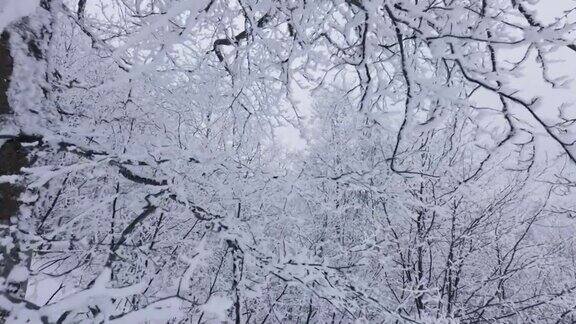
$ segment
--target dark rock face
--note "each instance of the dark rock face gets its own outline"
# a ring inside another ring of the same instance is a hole
[[[10,83],[10,78],[12,74],[13,68],[13,59],[10,54],[9,43],[9,33],[5,31],[1,34],[0,39],[0,115],[5,115],[11,113],[10,105],[9,104],[7,95]]]
[[[11,175],[19,173],[20,169],[28,164],[27,154],[21,144],[16,140],[9,140],[0,147],[0,175]],[[0,183],[0,224],[9,224],[11,216],[16,215],[19,207],[18,198],[23,189],[18,185],[7,183]]]
[[[8,98],[8,91],[13,68],[13,59],[10,52],[9,40],[11,35],[5,30],[0,37],[0,121],[5,120],[8,114],[12,113]],[[17,174],[21,168],[28,164],[26,153],[19,141],[13,139],[5,142],[0,148],[0,175],[10,175]],[[18,208],[18,198],[23,189],[18,186],[8,183],[0,183],[0,223],[6,225],[10,223],[10,216],[16,215]]]
[[[30,143],[38,137],[24,134],[8,134],[4,128],[14,116],[13,115],[16,110],[8,95],[10,89],[16,85],[11,82],[14,75],[15,66],[18,61],[14,59],[16,53],[11,46],[11,37],[18,34],[27,46],[28,52],[20,55],[26,55],[44,63],[44,54],[40,45],[50,40],[49,25],[43,25],[35,31],[29,23],[31,17],[24,17],[18,22],[13,24],[0,35],[0,134],[5,135],[8,140],[0,142],[0,176],[7,176],[20,174],[22,169],[31,165],[30,152],[24,143]],[[19,198],[26,188],[22,183],[0,183],[0,234],[2,238],[11,236],[13,244],[4,245],[0,246],[0,278],[7,278],[15,266],[22,266],[29,267],[30,257],[29,251],[22,250],[17,231],[10,227],[18,222],[19,210],[23,203]],[[8,283],[6,292],[0,291],[3,295],[16,300],[23,300],[27,286],[27,280]],[[50,0],[45,0],[41,2],[41,7],[46,10],[50,9]],[[8,314],[0,308],[0,324],[4,322]]]
[[[8,98],[8,92],[14,64],[9,45],[10,35],[6,30],[0,35],[0,133],[2,130],[2,125],[13,111],[10,106]],[[0,176],[7,175],[13,175],[19,173],[22,167],[28,166],[27,152],[18,139],[11,139],[0,145]],[[5,226],[0,231],[0,238],[11,234],[5,227],[11,225],[11,217],[17,215],[19,209],[20,203],[18,199],[24,188],[18,184],[4,183],[0,183],[0,225]],[[12,249],[8,250],[3,245],[0,249],[0,253],[2,257],[0,261],[0,276],[6,278],[14,266],[20,262],[18,249]],[[21,295],[25,294],[25,284],[16,283],[10,285],[8,294]],[[0,323],[5,322],[8,313],[4,310],[0,310]]]

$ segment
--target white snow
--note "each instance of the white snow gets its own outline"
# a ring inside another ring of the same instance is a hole
[[[8,281],[11,282],[23,282],[27,280],[29,275],[29,272],[27,268],[22,266],[17,266],[11,271],[8,277]]]
[[[36,9],[40,0],[2,0],[0,3],[0,32],[10,24],[25,16],[32,14]]]
[[[227,317],[227,310],[232,307],[233,302],[230,298],[223,296],[215,295],[210,298],[208,302],[200,307],[202,310],[209,314],[209,319],[211,315],[212,320],[222,321],[226,321]]]

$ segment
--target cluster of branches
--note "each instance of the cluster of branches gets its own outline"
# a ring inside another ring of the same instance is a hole
[[[557,51],[576,51],[572,38],[574,11],[567,11],[549,23],[540,22],[528,4],[518,0],[348,0],[344,1],[188,0],[107,1],[104,7],[91,0],[43,0],[30,16],[17,19],[4,31],[0,45],[0,112],[2,116],[0,172],[2,259],[0,308],[4,319],[51,323],[164,321],[169,322],[404,322],[425,323],[519,321],[561,323],[574,321],[576,286],[571,217],[576,214],[569,198],[574,185],[576,115],[568,105],[554,110],[540,108],[543,98],[526,95],[518,81],[521,68],[537,67],[543,83],[553,89],[569,85],[550,70]],[[294,127],[309,143],[303,154],[286,154],[276,136],[278,127]],[[57,282],[55,291],[38,297],[39,286]],[[306,104],[295,98],[303,92],[311,94]]]

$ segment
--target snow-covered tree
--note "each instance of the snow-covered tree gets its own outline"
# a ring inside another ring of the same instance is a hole
[[[555,91],[572,85],[557,69],[556,56],[562,52],[574,54],[574,8],[547,22],[539,20],[534,1],[508,0],[235,0],[43,0],[1,4],[0,111],[2,118],[0,161],[2,264],[0,307],[7,321],[58,322],[378,322],[569,322],[575,319],[573,216],[576,110],[568,103],[548,108],[545,96],[522,85],[522,69],[532,71],[541,86]],[[308,143],[299,153],[287,152],[277,134],[282,127],[297,131]],[[36,294],[46,282],[57,284],[49,293]]]

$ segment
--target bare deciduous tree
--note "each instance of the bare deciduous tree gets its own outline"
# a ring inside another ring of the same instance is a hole
[[[574,50],[574,8],[548,22],[540,21],[530,2],[517,0],[381,0],[308,1],[236,0],[112,0],[44,1],[13,16],[0,42],[0,112],[2,116],[0,175],[3,283],[0,304],[5,319],[41,322],[287,322],[524,322],[569,323],[575,319],[573,241],[574,143],[575,110],[567,103],[557,108],[542,107],[545,96],[522,85],[522,69],[537,69],[539,82],[551,90],[571,86],[554,68],[556,52]],[[301,152],[287,152],[277,134],[283,126],[298,132],[308,142]],[[44,283],[57,283],[47,296],[34,295]]]

